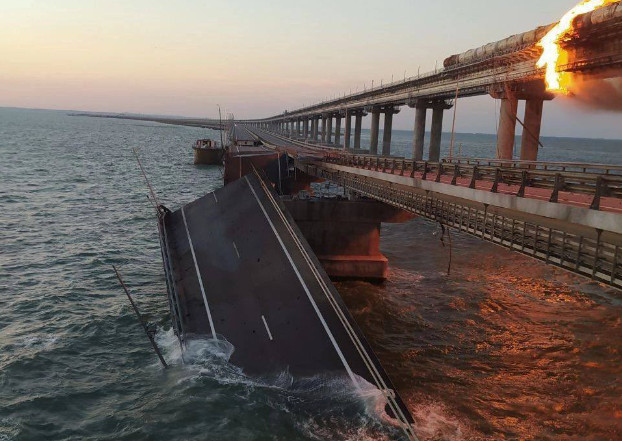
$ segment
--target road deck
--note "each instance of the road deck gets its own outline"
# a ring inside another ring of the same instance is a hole
[[[394,389],[389,380],[317,259],[274,192],[258,174],[252,173],[163,217],[163,221],[175,288],[181,312],[183,340],[199,337],[225,339],[236,348],[229,361],[251,375],[277,374],[286,371],[295,376],[308,376],[323,373],[347,374],[357,388],[365,388],[360,377],[382,389]],[[409,423],[413,421],[398,396],[395,402]]]

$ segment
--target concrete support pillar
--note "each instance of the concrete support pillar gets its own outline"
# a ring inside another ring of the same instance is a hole
[[[444,108],[440,106],[437,106],[433,108],[431,131],[430,147],[429,152],[429,162],[440,162],[440,153],[442,133],[442,127]]]
[[[537,161],[541,126],[543,109],[543,99],[526,99],[525,110],[524,125],[522,134],[520,160]]]
[[[351,116],[350,112],[346,111],[345,118],[345,123],[344,144],[344,149],[347,150],[350,148],[351,134]]]
[[[338,146],[340,145],[341,137],[341,115],[337,113],[335,121],[335,128],[334,143]]]
[[[425,136],[426,122],[427,108],[422,106],[420,107],[416,107],[413,140],[413,159],[417,161],[423,160],[423,156]]]
[[[499,159],[512,159],[514,147],[515,139],[516,118],[517,112],[518,100],[513,97],[502,98],[501,103],[500,118],[497,137],[497,154]]]
[[[324,115],[322,118],[322,144],[325,144],[326,142],[326,119],[327,119]]]
[[[327,144],[331,144],[332,142],[332,122],[333,118],[330,114],[327,118],[327,123],[326,138],[326,142]]]
[[[394,110],[389,110],[385,112],[384,122],[383,137],[383,143],[382,156],[390,156],[391,146],[392,129],[392,125]]]
[[[373,109],[372,112],[371,130],[370,139],[370,155],[378,155],[378,144],[379,126],[379,122],[380,114],[379,109]]]
[[[318,133],[319,129],[318,127],[319,123],[319,119],[318,117],[314,117],[312,121],[313,128],[313,132],[312,137],[314,141],[317,141],[318,139]]]
[[[356,150],[360,150],[361,148],[361,137],[362,123],[363,113],[359,111],[355,115],[355,122],[354,145],[354,149]]]
[[[308,138],[308,130],[309,122],[308,118],[304,118],[306,119],[303,119],[303,136],[305,140]]]
[[[299,118],[296,122],[296,137],[298,137],[300,136],[301,128],[301,122]]]

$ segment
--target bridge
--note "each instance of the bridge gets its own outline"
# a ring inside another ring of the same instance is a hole
[[[372,155],[390,156],[393,117],[404,105],[415,109],[412,157],[416,160],[424,159],[424,137],[428,109],[432,112],[431,136],[427,157],[430,162],[439,162],[443,117],[443,112],[455,105],[456,99],[486,94],[501,101],[497,140],[497,158],[512,159],[517,122],[523,127],[520,160],[537,160],[544,101],[553,99],[554,95],[546,91],[544,83],[544,70],[536,67],[536,62],[542,51],[537,44],[553,25],[548,25],[449,57],[444,62],[444,67],[433,72],[397,81],[262,119],[243,121],[257,127],[313,142],[331,145],[341,145],[343,135],[343,149],[361,152],[361,130],[364,118],[371,113],[371,140],[368,153]],[[558,67],[560,72],[595,75],[600,77],[617,76],[622,68],[622,5],[616,3],[578,17],[575,21],[575,31],[563,41],[562,47],[568,52],[568,62]],[[517,114],[518,100],[526,100],[525,114],[522,120]],[[378,139],[381,113],[384,115],[384,130],[380,152]]]
[[[309,179],[327,180],[338,184],[352,197],[370,198],[462,231],[482,239],[618,288],[622,288],[622,167],[602,164],[548,163],[537,160],[543,103],[555,97],[546,90],[543,70],[535,66],[541,51],[537,44],[553,25],[539,28],[447,58],[442,69],[262,119],[238,121],[231,129],[234,141],[236,132],[248,134],[264,145],[289,157],[296,170]],[[558,71],[595,75],[601,78],[619,76],[622,71],[622,5],[616,3],[576,18],[573,33],[562,41],[569,59]],[[457,98],[488,94],[502,103],[497,136],[497,157],[493,159],[451,157],[440,159],[443,112],[454,105]],[[402,105],[416,108],[411,158],[391,156],[392,119]],[[371,113],[371,139],[368,148],[361,146],[362,120]],[[427,109],[432,109],[431,137],[427,157],[423,158]],[[512,158],[517,122],[523,126],[520,159]],[[523,120],[517,115],[518,100],[527,100]],[[379,146],[380,114],[384,114],[384,131],[381,150]],[[342,140],[342,119],[345,127]]]

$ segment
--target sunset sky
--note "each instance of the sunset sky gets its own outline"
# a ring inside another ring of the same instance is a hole
[[[255,0],[204,1],[110,0],[103,2],[79,0],[0,0],[0,106],[144,113],[212,117],[217,115],[217,102],[240,118],[264,117],[330,97],[385,81],[432,70],[447,56],[554,21],[575,4],[577,0],[467,1],[392,0],[378,1],[350,0],[305,2],[278,0],[262,2]],[[567,98],[546,103],[543,135],[622,138],[621,115],[584,110]],[[490,96],[460,100],[457,116],[457,131],[493,133],[495,129],[495,103]],[[411,129],[414,112],[406,108],[396,117],[395,128]],[[446,112],[446,128],[453,112]]]

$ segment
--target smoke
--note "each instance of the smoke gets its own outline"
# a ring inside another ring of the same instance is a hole
[[[606,78],[595,76],[574,76],[571,85],[568,87],[571,99],[578,105],[594,110],[599,110],[609,112],[622,112],[622,76],[622,71],[616,71],[617,76],[613,78]],[[616,76],[610,73],[608,76]]]

